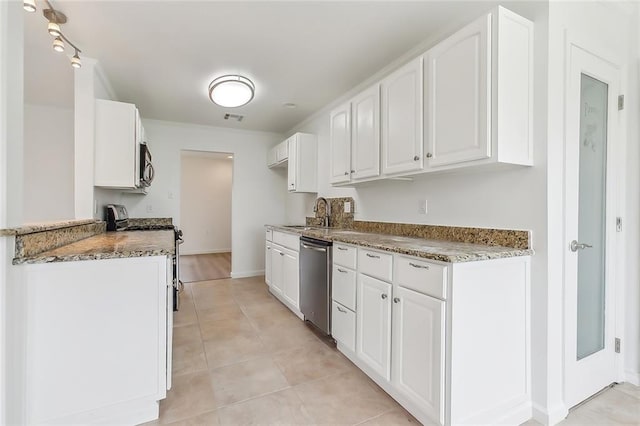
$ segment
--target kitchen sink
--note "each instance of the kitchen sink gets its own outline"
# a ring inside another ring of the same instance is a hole
[[[305,230],[324,229],[322,228],[316,227],[303,225],[284,225],[285,228],[296,229],[301,230]]]

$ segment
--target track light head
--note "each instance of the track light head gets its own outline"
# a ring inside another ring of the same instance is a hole
[[[65,48],[63,40],[59,37],[56,37],[53,42],[53,49],[57,52],[64,52]]]
[[[25,11],[30,12],[35,12],[36,10],[35,0],[24,0],[23,3],[23,7]]]
[[[71,65],[72,67],[77,69],[81,68],[82,64],[77,50],[76,49],[75,54],[71,59]]]
[[[56,37],[60,37],[61,33],[61,30],[59,25],[55,22],[49,22],[48,25],[48,31],[50,35]]]

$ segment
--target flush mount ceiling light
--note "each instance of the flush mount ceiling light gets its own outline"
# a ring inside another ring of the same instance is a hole
[[[80,56],[81,50],[68,39],[62,32],[60,25],[67,23],[67,18],[64,13],[54,8],[49,0],[44,0],[43,2],[48,8],[43,9],[42,12],[48,22],[47,29],[49,34],[54,37],[53,48],[56,52],[65,52],[65,42],[71,46],[75,51],[74,55],[70,58],[72,68],[79,68],[82,66]],[[36,12],[36,0],[23,0],[23,8],[29,12]]]
[[[215,79],[210,83],[208,91],[211,101],[220,106],[229,108],[242,106],[247,104],[253,99],[255,92],[255,86],[252,81],[245,77],[238,75],[226,75]]]

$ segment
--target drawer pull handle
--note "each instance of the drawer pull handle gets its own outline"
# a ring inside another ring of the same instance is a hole
[[[338,272],[343,273],[348,273],[348,271],[346,270],[340,269],[342,268],[337,268]]]
[[[366,256],[371,258],[375,258],[379,259],[381,257],[378,255],[373,255],[369,253],[366,253]]]
[[[338,311],[342,313],[346,313],[345,314],[348,312],[339,306],[337,306]]]
[[[284,256],[284,253],[280,252],[279,254],[282,256]]]
[[[410,262],[409,265],[415,268],[425,269],[429,270],[430,269],[429,266],[425,265],[421,265]]]
[[[348,249],[344,247],[337,247],[337,249],[343,251],[347,251]]]
[[[383,300],[387,299],[388,295],[384,293],[382,295],[381,293],[381,297]]]
[[[400,298],[396,297],[393,299],[394,303],[398,303],[400,302]]]

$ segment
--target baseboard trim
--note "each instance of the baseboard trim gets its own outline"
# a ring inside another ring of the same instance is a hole
[[[229,253],[231,252],[231,249],[225,249],[203,250],[185,250],[181,248],[180,251],[180,255],[193,255],[208,254]]]
[[[636,386],[640,386],[640,373],[626,370],[624,373],[624,381],[632,384]]]
[[[548,410],[541,406],[533,402],[533,419],[542,424],[543,425],[551,426],[559,423],[566,418],[569,412],[567,408],[564,403],[557,404]]]
[[[230,274],[231,278],[244,278],[253,277],[257,276],[264,275],[265,271],[264,269],[262,270],[248,271],[238,272],[232,271]]]

